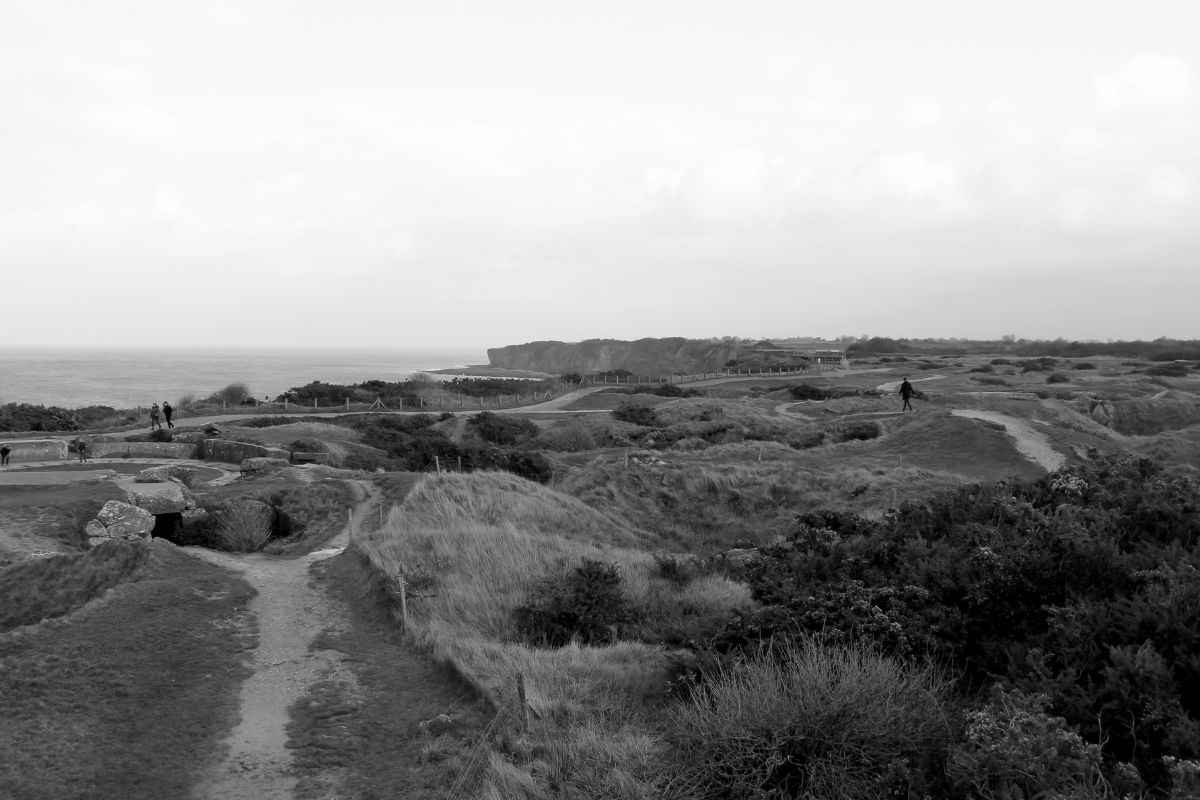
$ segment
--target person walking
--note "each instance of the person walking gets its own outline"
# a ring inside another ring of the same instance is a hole
[[[0,466],[8,465],[11,448],[6,444],[0,447]]]
[[[157,403],[153,403],[150,412],[150,429],[154,430],[156,426],[160,430],[162,426],[160,420],[160,409]]]
[[[88,459],[87,453],[88,445],[85,439],[80,438],[77,442],[77,450],[80,462],[86,462]]]
[[[165,399],[162,405],[162,414],[166,421],[168,428],[173,428],[172,416],[174,409]]]
[[[902,411],[910,411],[914,410],[910,402],[911,398],[914,394],[915,390],[906,376],[900,386],[898,392],[903,399],[903,404]]]

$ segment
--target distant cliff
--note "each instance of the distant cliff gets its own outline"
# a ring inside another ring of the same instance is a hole
[[[529,370],[557,374],[577,373],[582,375],[621,370],[638,375],[654,375],[668,373],[690,373],[719,370],[731,362],[745,366],[761,367],[794,364],[803,359],[804,354],[796,349],[781,347],[770,342],[753,342],[729,339],[713,340],[673,338],[629,340],[595,339],[572,343],[545,341],[488,349],[490,367]]]

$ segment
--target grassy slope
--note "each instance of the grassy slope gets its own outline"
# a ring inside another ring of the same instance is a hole
[[[663,747],[654,727],[654,710],[665,681],[666,653],[660,648],[627,640],[608,647],[568,646],[552,650],[522,644],[511,614],[541,579],[588,556],[619,564],[627,595],[644,619],[677,622],[705,615],[721,615],[750,602],[744,586],[711,575],[680,587],[656,576],[654,559],[648,552],[611,543],[635,545],[640,537],[612,515],[602,515],[576,500],[504,473],[476,473],[423,480],[384,528],[360,536],[357,544],[383,574],[433,575],[435,595],[412,600],[410,633],[418,644],[451,665],[503,710],[512,710],[516,673],[525,674],[530,708],[540,720],[530,737],[507,749],[520,762],[543,762],[531,772],[498,755],[492,760],[488,778],[504,797],[519,787],[568,781],[586,797],[612,797],[653,778],[653,758]]]
[[[156,799],[186,796],[200,766],[235,720],[240,683],[248,673],[243,656],[254,640],[253,624],[243,611],[253,591],[243,580],[187,556],[170,545],[155,543],[146,565],[132,580],[68,620],[0,635],[0,746],[0,796],[28,800],[70,800],[74,798]]]

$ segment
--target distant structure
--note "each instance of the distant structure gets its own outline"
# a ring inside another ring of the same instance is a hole
[[[849,362],[843,350],[827,349],[809,351],[809,357],[816,365],[836,365],[843,368],[849,368]]]

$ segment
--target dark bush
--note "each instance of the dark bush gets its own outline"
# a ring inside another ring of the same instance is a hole
[[[969,372],[974,373],[990,373],[994,372],[994,368],[991,364],[986,364],[970,369]]]
[[[622,403],[611,412],[614,419],[646,427],[656,427],[658,422],[654,407],[630,403]]]
[[[542,453],[535,451],[517,451],[507,455],[504,464],[505,470],[530,480],[545,484],[550,482],[553,475],[553,468],[550,462]]]
[[[1070,382],[1070,378],[1066,375],[1060,372],[1055,372],[1046,377],[1046,383],[1050,384]]]
[[[1146,374],[1158,377],[1187,377],[1189,373],[1189,369],[1187,364],[1179,363],[1175,362],[1156,365],[1150,367],[1145,370]]]
[[[1088,362],[1081,362],[1073,365],[1073,370],[1094,370],[1096,369],[1095,365]]]
[[[633,616],[622,589],[622,579],[617,565],[586,558],[582,563],[565,575],[547,578],[540,582],[526,602],[513,611],[519,629],[530,642],[549,647],[559,647],[576,640],[584,644],[601,644],[615,641],[618,627],[632,622]]]
[[[529,420],[485,411],[470,417],[467,424],[485,441],[501,445],[512,445],[536,436],[538,432],[537,426]]]
[[[820,388],[806,383],[801,383],[789,387],[789,391],[792,397],[797,400],[825,400],[828,396],[826,392]]]
[[[840,423],[834,430],[834,440],[838,443],[855,440],[870,440],[878,437],[882,432],[879,424],[874,421],[864,420],[866,421],[852,421]]]

